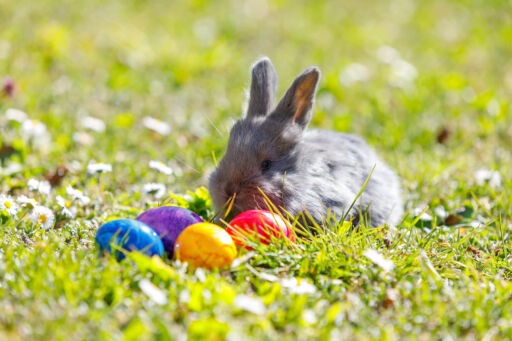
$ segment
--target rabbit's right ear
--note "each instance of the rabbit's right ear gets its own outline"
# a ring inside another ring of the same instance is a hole
[[[320,76],[320,70],[316,67],[310,67],[297,77],[285,94],[277,106],[274,115],[285,121],[291,120],[304,128],[308,125],[312,115],[312,109],[316,91]]]
[[[263,57],[253,66],[252,73],[252,77],[249,102],[247,113],[247,117],[252,117],[263,116],[269,113],[272,109],[274,105],[277,87],[277,74],[269,58],[267,57]]]

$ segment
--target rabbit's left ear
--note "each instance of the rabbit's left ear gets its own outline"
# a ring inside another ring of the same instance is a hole
[[[314,100],[316,91],[320,76],[320,70],[316,67],[310,67],[297,77],[285,94],[277,106],[274,114],[279,116],[280,119],[287,120],[293,117],[293,121],[304,128],[308,125],[311,119]]]
[[[275,101],[275,95],[277,88],[277,74],[269,58],[267,57],[263,57],[253,66],[249,103],[247,113],[247,117],[254,117],[267,115],[271,110]]]

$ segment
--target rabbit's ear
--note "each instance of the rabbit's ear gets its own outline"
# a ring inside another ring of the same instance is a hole
[[[277,86],[277,74],[269,58],[267,57],[263,57],[253,66],[252,73],[252,78],[250,91],[250,95],[247,113],[247,117],[263,116],[269,113],[274,105]]]
[[[285,94],[279,103],[275,111],[275,115],[279,115],[281,120],[288,120],[292,117],[294,122],[305,128],[311,120],[312,112],[312,108],[318,83],[320,76],[320,70],[316,67],[310,67],[297,77]]]

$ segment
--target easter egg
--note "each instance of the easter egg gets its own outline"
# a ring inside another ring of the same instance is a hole
[[[175,258],[183,262],[187,262],[191,267],[196,268],[200,267],[209,269],[226,267],[230,266],[236,256],[237,252],[236,247],[230,235],[222,228],[214,224],[204,222],[194,224],[186,228],[178,237],[175,244],[174,251]]]
[[[138,251],[150,256],[157,255],[162,256],[164,252],[163,244],[156,232],[148,226],[140,221],[128,219],[118,219],[106,223],[99,228],[96,234],[95,240],[99,246],[101,251],[106,251],[113,255],[119,261],[125,258],[125,253],[120,249],[127,251]]]
[[[179,234],[187,227],[195,223],[204,221],[195,213],[185,208],[174,206],[162,206],[147,210],[138,216],[136,220],[140,221],[151,227],[158,234],[162,241],[165,250],[168,254],[169,258],[173,256],[173,250],[175,242]]]
[[[268,245],[272,239],[288,238],[293,241],[295,237],[291,231],[291,225],[278,214],[263,210],[248,210],[237,215],[229,224],[226,230],[232,237],[237,246],[245,246],[248,238],[258,240],[262,243]]]

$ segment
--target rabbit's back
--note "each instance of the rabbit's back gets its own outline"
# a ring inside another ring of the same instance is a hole
[[[376,226],[385,223],[396,225],[402,214],[402,203],[399,179],[393,171],[382,161],[378,157],[362,138],[354,135],[331,131],[317,130],[307,130],[294,153],[296,168],[288,171],[284,182],[285,191],[291,194],[285,197],[285,208],[295,214],[306,210],[315,220],[320,221],[325,218],[329,211],[340,217],[344,214],[359,192],[370,174],[370,178],[363,193],[354,207],[351,213],[355,215],[359,211],[367,211],[371,225]]]

